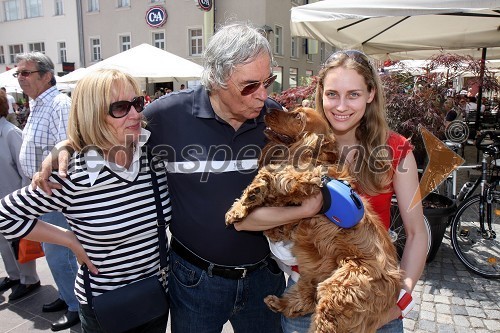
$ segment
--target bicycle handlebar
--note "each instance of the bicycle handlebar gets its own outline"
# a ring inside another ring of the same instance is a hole
[[[484,131],[479,131],[476,137],[475,144],[476,148],[480,149],[484,149],[485,148],[480,146],[483,140],[487,137],[494,141],[492,145],[496,145],[500,144],[500,130],[482,130]]]

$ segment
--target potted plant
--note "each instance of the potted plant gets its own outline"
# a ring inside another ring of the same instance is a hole
[[[447,95],[453,95],[454,91],[451,87],[456,78],[467,72],[478,77],[481,69],[480,60],[475,60],[471,57],[451,54],[438,54],[430,59],[416,76],[414,69],[401,66],[397,72],[385,74],[381,76],[386,91],[387,116],[389,127],[409,139],[414,147],[414,154],[419,168],[424,170],[428,159],[426,149],[418,126],[422,126],[438,138],[445,139],[445,133],[443,105]],[[448,217],[454,214],[456,210],[456,204],[454,200],[433,192],[426,196],[422,203],[425,216],[430,225],[432,241],[427,260],[428,262],[433,260],[442,241],[448,222]],[[487,70],[482,83],[483,90],[499,90],[499,84]],[[477,84],[477,79],[468,80],[469,85]]]

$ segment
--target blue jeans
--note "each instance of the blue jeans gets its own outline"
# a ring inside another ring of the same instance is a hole
[[[68,248],[58,245],[47,243],[43,243],[43,247],[48,265],[58,289],[60,298],[66,302],[69,311],[77,312],[80,307],[74,292],[76,275],[78,270],[77,261],[73,252]],[[69,226],[63,214],[59,212],[51,212],[40,217],[40,220],[70,230]]]
[[[284,274],[276,265],[269,265],[250,273],[244,278],[237,280],[229,279],[214,275],[210,276],[207,272],[191,264],[180,257],[172,250],[170,250],[170,262],[171,268],[169,279],[171,329],[172,333],[220,333],[225,323],[229,320],[235,333],[252,333],[256,332],[281,333],[280,315],[269,310],[263,300],[269,294],[281,295],[285,287]]]
[[[311,315],[301,316],[302,317],[288,318],[282,315],[281,321],[282,323],[283,333],[307,333],[311,322]],[[376,333],[403,333],[403,321],[400,319],[395,319],[377,330]],[[289,277],[287,285],[287,290],[296,283]]]
[[[82,333],[106,333],[102,329],[97,320],[93,310],[90,306],[86,304],[80,305],[79,316],[81,321]],[[126,332],[129,333],[165,333],[167,329],[168,316],[164,316],[155,319],[141,326]],[[137,306],[141,306],[138,303]]]
[[[376,332],[379,333],[403,333],[404,331],[403,324],[403,320],[401,319],[395,319],[377,330]]]

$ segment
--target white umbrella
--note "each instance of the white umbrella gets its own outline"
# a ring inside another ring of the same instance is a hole
[[[13,68],[9,70],[0,74],[0,87],[5,87],[8,93],[9,92],[22,91],[20,87],[17,79],[13,77],[13,73],[15,73],[17,69],[18,68]]]
[[[500,46],[500,0],[439,0],[326,0],[292,8],[291,13],[291,27],[292,35],[324,41],[340,48],[352,48],[361,49],[368,54],[385,54],[394,52],[424,50],[486,48]]]
[[[292,8],[291,13],[291,35],[320,40],[344,49],[349,48],[360,49],[371,55],[385,55],[395,52],[407,52],[431,50],[444,50],[482,48],[481,59],[486,59],[486,48],[500,47],[500,0],[418,0],[326,0]],[[479,101],[483,90],[479,89]]]
[[[142,44],[125,51],[117,54],[88,67],[79,71],[73,72],[61,77],[61,82],[76,82],[86,74],[101,68],[116,69],[120,70],[129,74],[136,78],[144,78],[151,82],[163,82],[177,80],[196,80],[201,76],[202,66],[183,58],[148,44]]]
[[[22,89],[18,83],[18,79],[12,75],[17,71],[17,67],[15,67],[5,72],[0,74],[0,87],[5,87],[7,92],[14,93],[22,93]],[[57,84],[57,88],[60,90],[67,90],[72,88],[68,84],[60,82],[61,77],[55,75],[56,80]]]
[[[447,49],[433,50],[405,51],[401,52],[394,52],[382,54],[372,55],[371,56],[378,59],[385,60],[389,57],[392,60],[415,60],[430,59],[431,57],[441,53],[451,53],[464,56],[467,55],[472,57],[476,59],[482,59],[482,48],[472,48],[470,49],[457,49],[451,50]],[[487,51],[485,59],[488,60],[500,59],[500,47],[492,47],[487,49]]]

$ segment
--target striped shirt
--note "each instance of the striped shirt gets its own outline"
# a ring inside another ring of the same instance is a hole
[[[97,168],[96,157],[89,157],[89,153],[74,155],[69,167],[69,179],[60,179],[55,172],[50,180],[62,184],[62,190],[54,190],[51,197],[38,190],[33,191],[30,186],[24,188],[7,196],[0,201],[0,232],[9,240],[26,236],[35,225],[37,217],[51,211],[60,211],[65,215],[72,230],[99,271],[97,276],[90,276],[93,297],[108,291],[118,288],[142,278],[156,274],[159,278],[159,256],[156,208],[146,152],[146,145],[136,151],[133,163],[129,171],[116,170],[118,166],[104,162]],[[161,161],[154,163],[153,167],[157,173],[165,220],[169,224],[171,209],[164,166]],[[87,304],[83,280],[83,273],[80,267],[78,272],[75,287],[75,294],[81,304]]]
[[[42,93],[34,100],[30,100],[30,113],[26,125],[23,130],[23,142],[20,153],[20,161],[22,169],[25,175],[30,178],[37,172],[43,160],[50,152],[56,143],[66,139],[66,131],[71,103],[71,99],[65,94],[59,92],[55,85]]]

